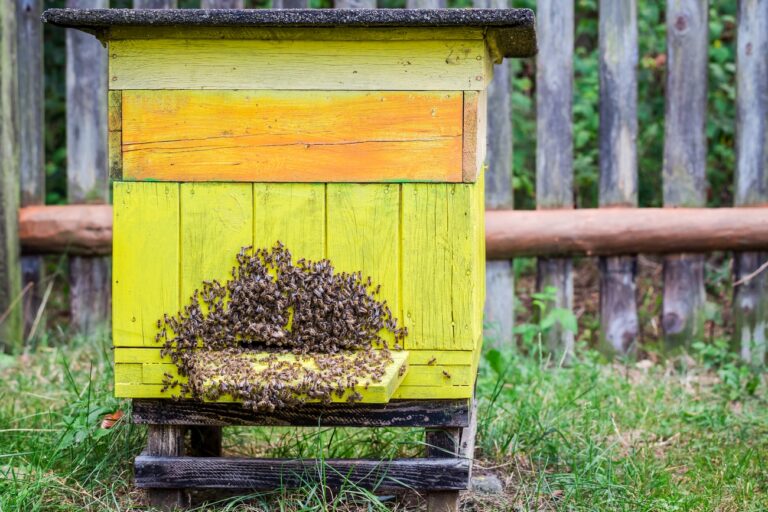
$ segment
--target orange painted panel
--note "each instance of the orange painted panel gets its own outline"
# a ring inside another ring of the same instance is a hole
[[[123,118],[123,180],[195,181],[328,182],[433,181],[440,182],[462,182],[463,95],[461,91],[451,92],[284,91],[192,90],[132,90],[123,92],[122,106]]]

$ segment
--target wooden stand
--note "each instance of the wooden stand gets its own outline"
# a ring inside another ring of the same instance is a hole
[[[350,484],[376,491],[391,491],[409,489],[426,492],[429,512],[450,512],[459,510],[459,491],[469,488],[475,432],[475,415],[468,400],[399,400],[384,404],[333,404],[328,406],[309,404],[299,408],[257,414],[244,409],[240,404],[201,403],[163,400],[133,400],[133,422],[150,425],[147,449],[135,461],[136,486],[148,489],[150,505],[164,509],[184,508],[191,503],[187,491],[200,489],[237,490],[270,490],[303,486],[312,481],[320,481],[330,489]],[[343,427],[420,427],[426,429],[426,458],[380,460],[360,459],[257,459],[221,457],[221,427],[237,425],[248,426]],[[191,433],[190,452],[185,454],[184,437],[187,430]]]

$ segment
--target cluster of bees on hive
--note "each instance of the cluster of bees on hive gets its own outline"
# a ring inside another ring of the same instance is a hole
[[[243,248],[237,256],[237,265],[231,270],[232,278],[223,284],[215,280],[205,282],[194,292],[189,304],[173,316],[166,314],[157,323],[158,330],[156,341],[163,344],[162,356],[169,356],[187,382],[182,384],[174,375],[164,374],[163,391],[179,389],[173,397],[212,400],[228,396],[255,411],[270,411],[280,407],[300,405],[309,399],[328,403],[335,397],[353,402],[361,399],[360,388],[381,381],[392,356],[380,333],[389,332],[394,340],[393,349],[398,350],[408,331],[399,325],[386,303],[377,299],[380,289],[359,273],[336,272],[329,260],[312,261],[301,259],[294,263],[290,251],[279,242],[271,249]]]

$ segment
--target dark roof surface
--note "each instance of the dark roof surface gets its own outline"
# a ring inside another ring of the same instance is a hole
[[[172,9],[168,10],[132,9],[48,9],[42,15],[43,22],[64,27],[80,29],[108,37],[108,28],[115,26],[154,27],[161,26],[261,27],[422,27],[478,27],[487,29],[489,41],[503,57],[522,57],[534,55],[536,50],[534,13],[528,9],[288,9],[284,10],[256,9],[211,10],[205,9]]]

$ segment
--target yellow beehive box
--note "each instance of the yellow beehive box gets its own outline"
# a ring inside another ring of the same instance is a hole
[[[271,247],[279,240],[298,258],[329,259],[338,271],[360,271],[381,286],[381,295],[409,334],[388,378],[364,391],[362,400],[471,398],[481,346],[484,291],[484,204],[482,175],[485,143],[485,90],[492,77],[494,63],[506,57],[534,54],[533,15],[527,10],[504,10],[102,11],[53,10],[46,13],[47,21],[92,32],[107,45],[109,54],[109,166],[114,183],[113,329],[117,396],[149,399],[172,394],[162,386],[163,374],[176,371],[155,340],[158,319],[183,307],[203,280],[226,280],[242,246]]]

